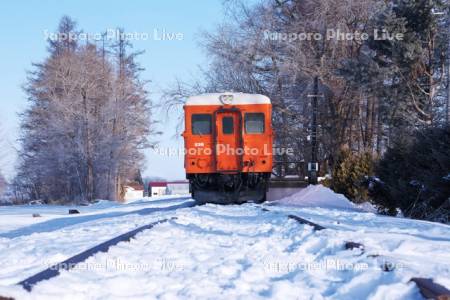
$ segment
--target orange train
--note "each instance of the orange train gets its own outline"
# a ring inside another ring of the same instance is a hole
[[[272,152],[273,134],[271,121],[272,107],[269,98],[262,95],[238,93],[214,93],[195,96],[188,98],[184,106],[185,118],[185,130],[183,134],[185,145],[185,163],[186,175],[190,185],[190,190],[195,200],[202,203],[209,202],[225,204],[238,203],[249,201],[261,202],[265,200],[272,169]]]

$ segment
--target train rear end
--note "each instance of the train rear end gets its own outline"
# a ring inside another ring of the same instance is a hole
[[[185,166],[187,178],[190,183],[190,189],[194,199],[202,204],[208,202],[226,204],[242,203],[248,201],[261,202],[265,200],[272,169],[272,143],[273,139],[271,123],[272,108],[269,98],[259,95],[236,93],[229,94],[208,94],[191,97],[187,100],[184,107],[185,115],[185,131],[183,135],[186,149],[185,158]]]

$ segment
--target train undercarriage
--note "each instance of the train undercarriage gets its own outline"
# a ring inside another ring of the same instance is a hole
[[[227,204],[240,204],[246,202],[250,202],[261,203],[266,201],[266,196],[268,189],[271,173],[237,173],[233,174],[221,173],[215,173],[211,174],[188,174],[187,178],[190,183],[190,192],[197,203],[202,204],[206,203]]]

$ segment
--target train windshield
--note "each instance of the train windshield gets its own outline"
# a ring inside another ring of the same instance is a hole
[[[223,117],[222,122],[223,135],[224,134],[233,134],[234,132],[234,121],[233,117]]]
[[[264,114],[262,113],[246,113],[245,116],[245,129],[246,133],[254,134],[263,133],[264,131]]]
[[[210,114],[193,114],[192,117],[192,134],[197,135],[206,135],[211,134],[211,130],[212,118]]]

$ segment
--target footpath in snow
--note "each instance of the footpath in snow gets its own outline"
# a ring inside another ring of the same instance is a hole
[[[23,299],[111,299],[128,297],[134,299],[269,299],[422,299],[417,287],[409,281],[412,277],[433,278],[435,282],[450,288],[450,227],[442,224],[382,216],[363,211],[343,197],[321,186],[307,188],[297,194],[279,201],[262,205],[251,204],[223,206],[210,204],[191,208],[186,207],[193,200],[185,199],[149,199],[122,205],[103,202],[89,207],[79,207],[81,215],[65,216],[67,209],[44,206],[0,207],[0,295]],[[119,243],[107,252],[94,255],[70,271],[62,271],[60,276],[40,283],[29,293],[15,284],[23,279],[106,240],[132,229],[157,220],[172,217],[177,218],[138,234],[130,243]],[[326,230],[314,231],[312,227],[287,218],[286,214],[294,214],[325,226]],[[347,240],[364,244],[365,250],[345,250],[344,245]],[[42,215],[42,219],[30,217],[36,210]]]

